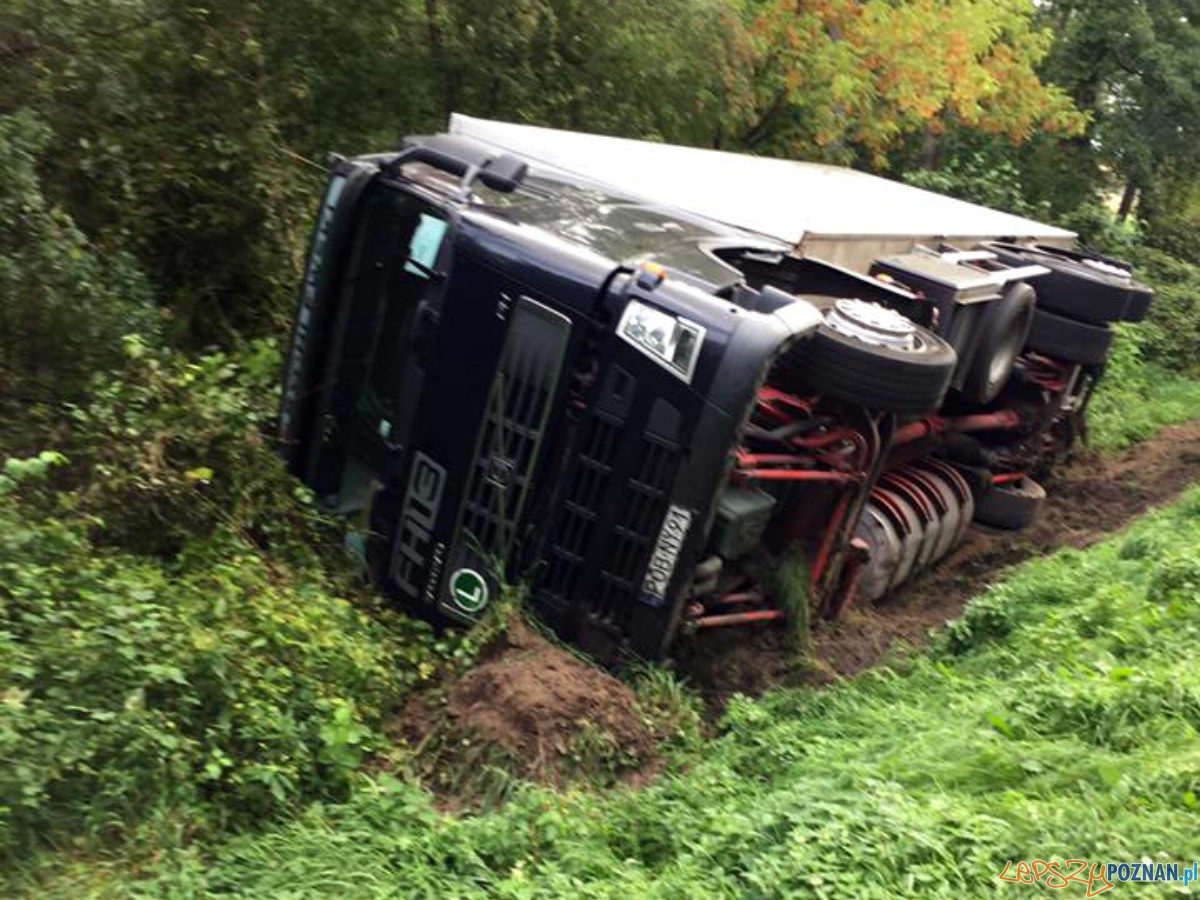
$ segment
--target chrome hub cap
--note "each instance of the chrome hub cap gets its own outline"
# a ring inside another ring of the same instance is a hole
[[[882,305],[857,299],[839,299],[827,314],[825,323],[833,330],[871,345],[904,350],[913,350],[917,348],[917,333],[915,324],[899,313]]]

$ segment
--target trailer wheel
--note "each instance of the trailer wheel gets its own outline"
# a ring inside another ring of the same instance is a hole
[[[993,485],[980,497],[975,507],[975,520],[980,523],[1001,529],[1016,530],[1028,526],[1035,520],[1046,497],[1045,489],[1031,478],[1026,476],[1012,483]]]
[[[1135,282],[1131,292],[1130,302],[1125,314],[1125,320],[1131,322],[1140,322],[1145,319],[1154,296],[1154,291],[1147,286]]]
[[[1143,287],[1133,280],[1128,271],[1097,257],[1052,248],[1040,249],[999,242],[990,242],[981,246],[995,254],[1005,264],[1017,266],[1036,264],[1047,268],[1051,271],[1036,280],[1037,301],[1040,308],[1094,324],[1102,324],[1123,319],[1130,304],[1132,290]]]
[[[964,378],[960,393],[969,400],[980,403],[988,403],[998,395],[1008,381],[1018,355],[1026,344],[1033,318],[1036,295],[1034,289],[1026,283],[1020,281],[985,310],[979,326],[982,338]]]
[[[1088,365],[1099,365],[1104,362],[1115,335],[1107,326],[1099,326],[1077,321],[1036,308],[1026,346],[1033,350],[1064,361]]]
[[[799,343],[779,364],[781,377],[793,377],[808,388],[867,408],[900,413],[924,413],[938,408],[944,397],[957,360],[955,350],[937,335],[911,322],[899,313],[878,304],[852,299],[839,299],[826,311],[825,321],[807,341]]]

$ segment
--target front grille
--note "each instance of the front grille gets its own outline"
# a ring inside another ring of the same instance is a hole
[[[580,437],[566,474],[567,482],[562,503],[552,523],[537,594],[544,607],[563,612],[574,610],[567,618],[599,626],[615,636],[624,632],[635,604],[641,602],[641,581],[670,502],[670,495],[681,459],[681,446],[650,430],[651,411],[643,407],[635,411],[630,402],[611,403],[604,409],[593,409],[581,425]],[[658,413],[676,411],[660,398],[649,406]],[[623,387],[631,393],[633,385],[630,379]]]
[[[620,628],[624,626],[633,603],[640,600],[640,577],[644,571],[669,504],[669,494],[679,462],[679,448],[643,435],[640,463],[637,474],[626,481],[623,509],[612,530],[599,571],[600,587],[588,604],[589,613],[595,618]]]
[[[598,413],[590,419],[583,430],[566,500],[554,529],[554,538],[549,545],[546,574],[542,581],[542,589],[560,602],[574,596],[589,543],[592,538],[599,515],[599,508],[609,487],[613,461],[619,442],[621,421]]]
[[[521,297],[513,307],[497,373],[492,384],[463,509],[462,528],[480,551],[506,561],[517,535],[517,526],[530,489],[548,416],[560,377],[570,329],[569,319],[527,297]]]

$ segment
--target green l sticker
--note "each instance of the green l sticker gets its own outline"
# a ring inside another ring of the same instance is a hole
[[[481,574],[470,568],[457,569],[452,575],[449,584],[451,594],[456,604],[464,611],[471,614],[477,613],[487,605],[488,599],[488,590],[486,582]]]

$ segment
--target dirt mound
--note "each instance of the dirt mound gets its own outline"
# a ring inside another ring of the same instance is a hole
[[[838,622],[818,624],[813,635],[814,667],[798,673],[780,630],[704,635],[704,643],[691,649],[689,673],[714,709],[735,692],[757,694],[788,679],[825,682],[835,674],[847,676],[879,663],[898,642],[921,645],[931,630],[958,616],[968,599],[982,591],[1003,569],[1027,558],[1066,546],[1083,547],[1102,539],[1152,508],[1171,500],[1190,484],[1200,480],[1200,421],[1170,428],[1112,460],[1089,454],[1068,465],[1047,485],[1049,496],[1038,521],[1027,531],[1011,534],[974,528],[962,545],[925,575],[908,584],[878,606],[849,609]]]
[[[486,653],[482,662],[453,683],[435,709],[427,699],[404,711],[402,732],[407,741],[418,748],[418,763],[434,789],[461,797],[488,793],[494,786],[480,781],[482,770],[490,767],[554,786],[581,780],[599,784],[639,782],[652,776],[658,767],[657,738],[641,716],[633,690],[607,672],[586,663],[542,637],[518,619],[513,621],[502,639]]]
[[[456,726],[500,747],[518,759],[529,761],[536,770],[574,753],[580,731],[591,729],[613,742],[614,750],[637,764],[653,756],[654,740],[637,714],[636,699],[631,689],[616,678],[555,646],[519,622],[509,629],[503,653],[475,668],[450,691],[447,713]]]

